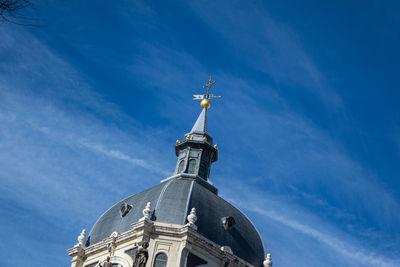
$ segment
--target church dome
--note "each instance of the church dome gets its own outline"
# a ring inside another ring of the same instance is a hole
[[[264,255],[263,243],[256,229],[248,218],[239,210],[217,195],[217,190],[210,181],[210,165],[218,159],[218,146],[213,144],[213,139],[209,134],[207,118],[207,111],[210,105],[202,105],[203,109],[190,132],[185,135],[185,140],[176,142],[175,151],[178,158],[173,175],[164,180],[160,184],[140,193],[131,196],[114,205],[101,216],[91,230],[86,246],[95,244],[110,236],[114,232],[123,233],[132,229],[132,225],[143,217],[143,210],[147,203],[151,202],[152,209],[151,221],[181,225],[187,224],[187,217],[190,211],[195,208],[197,219],[196,224],[198,233],[202,234],[205,238],[230,251],[235,255],[255,266],[259,267],[263,265]],[[208,93],[211,87],[215,83],[211,78],[206,85],[207,95],[194,95],[195,99],[209,102],[212,98],[220,98]]]
[[[122,233],[132,229],[131,224],[138,221],[143,216],[142,211],[147,202],[151,202],[153,211],[152,221],[183,225],[187,223],[187,216],[192,208],[196,208],[198,232],[217,244],[223,246],[229,246],[234,254],[247,261],[255,266],[262,266],[262,262],[264,258],[264,250],[262,241],[257,231],[251,222],[242,212],[210,190],[200,179],[179,176],[179,178],[172,178],[160,184],[140,193],[131,196],[117,203],[108,210],[101,216],[91,230],[86,246],[91,245],[99,242],[108,237],[114,232]],[[130,207],[127,213],[126,210],[128,206]],[[226,224],[223,224],[223,217]]]

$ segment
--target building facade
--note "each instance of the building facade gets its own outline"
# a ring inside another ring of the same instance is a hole
[[[217,188],[213,185],[210,179],[210,170],[212,163],[218,160],[218,148],[208,131],[207,112],[212,98],[217,98],[208,92],[214,82],[210,79],[206,85],[207,95],[195,95],[195,99],[201,100],[202,111],[190,132],[186,134],[184,141],[177,140],[175,146],[177,161],[173,174],[155,186],[147,190],[129,197],[119,202],[106,211],[97,221],[87,237],[84,229],[78,237],[78,243],[72,248],[67,251],[72,258],[71,267],[191,267],[199,266],[222,267],[244,266],[251,267],[272,266],[270,253],[265,259],[263,243],[259,234],[250,220],[239,210],[219,196]]]

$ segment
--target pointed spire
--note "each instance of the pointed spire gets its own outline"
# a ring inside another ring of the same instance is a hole
[[[203,109],[190,132],[190,134],[194,133],[205,134],[209,135],[208,128],[207,113],[207,109],[203,108]]]
[[[212,85],[215,83],[210,75],[208,83],[204,86],[207,90],[207,94],[197,95],[193,95],[195,100],[201,100],[201,104],[202,110],[190,132],[185,134],[185,138],[182,142],[178,139],[175,145],[175,153],[178,158],[173,175],[164,180],[183,177],[193,179],[204,185],[209,190],[216,194],[217,190],[209,179],[211,164],[218,160],[218,151],[217,146],[213,144],[213,138],[210,136],[208,127],[207,112],[211,105],[209,100],[216,98],[220,98],[220,96],[214,96],[209,92]]]

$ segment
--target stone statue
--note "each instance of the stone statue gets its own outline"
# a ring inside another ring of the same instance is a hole
[[[133,265],[133,267],[145,267],[146,264],[148,259],[148,251],[147,249],[149,245],[148,242],[143,242],[142,247],[138,249],[138,251],[136,254],[135,259]]]
[[[108,256],[106,260],[106,262],[102,263],[104,264],[99,266],[103,267],[112,267],[112,263],[110,261],[110,257]]]

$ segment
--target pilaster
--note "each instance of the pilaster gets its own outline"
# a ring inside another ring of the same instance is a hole
[[[72,258],[72,260],[71,267],[83,267],[83,264],[85,260],[85,250],[84,248],[80,246],[77,246],[67,250],[67,252]]]

